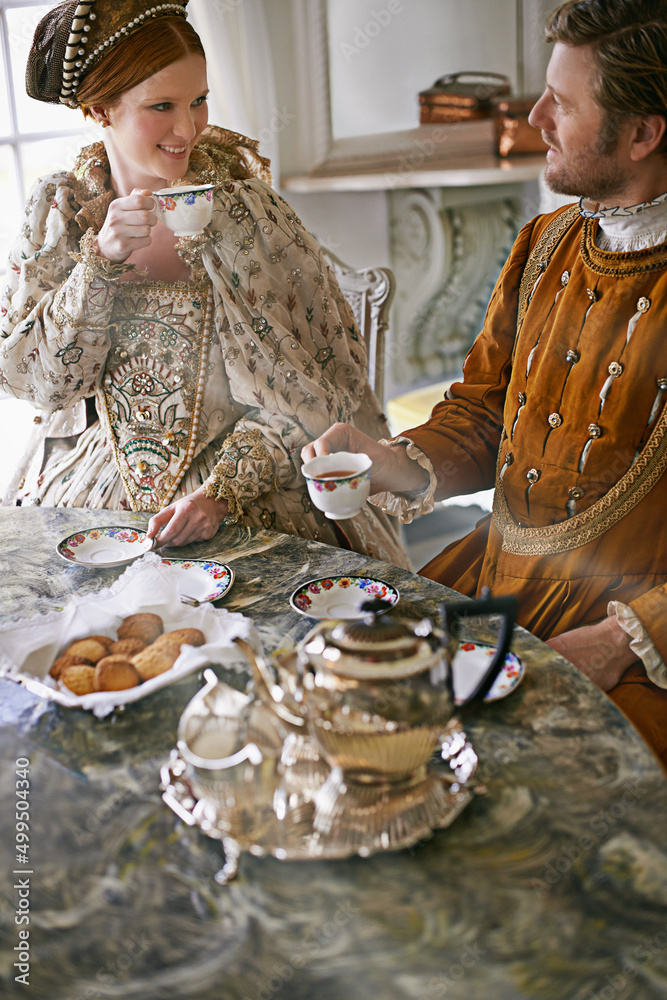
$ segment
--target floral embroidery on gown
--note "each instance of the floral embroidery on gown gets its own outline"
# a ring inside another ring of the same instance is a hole
[[[365,346],[321,249],[283,199],[264,180],[267,170],[250,139],[209,127],[192,153],[190,181],[215,181],[214,212],[207,239],[190,246],[194,281],[166,283],[145,280],[128,264],[115,265],[95,256],[90,243],[102,224],[110,199],[107,157],[101,142],[82,150],[73,173],[57,173],[38,182],[26,207],[26,221],[10,257],[9,280],[1,299],[0,392],[31,401],[39,412],[35,445],[14,482],[14,496],[25,502],[154,511],[204,484],[207,495],[228,499],[230,519],[349,547],[398,565],[408,565],[393,523],[370,505],[339,528],[312,507],[300,469],[300,448],[337,420],[350,421],[379,439],[387,434],[385,421],[368,383]]]

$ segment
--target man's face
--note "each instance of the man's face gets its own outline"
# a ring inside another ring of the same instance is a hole
[[[622,144],[617,141],[610,145],[602,135],[606,115],[592,96],[595,71],[593,51],[590,46],[572,46],[557,42],[547,70],[546,89],[530,113],[529,120],[533,126],[541,129],[544,141],[549,145],[545,181],[553,191],[567,195],[582,196],[600,202],[619,203],[628,184],[630,162],[622,155]]]

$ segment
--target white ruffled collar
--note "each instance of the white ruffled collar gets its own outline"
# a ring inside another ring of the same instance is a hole
[[[653,247],[667,241],[667,192],[653,199],[628,207],[599,208],[599,204],[582,198],[579,204],[581,215],[585,218],[599,219],[599,229],[597,243],[601,249],[616,252],[625,252]]]

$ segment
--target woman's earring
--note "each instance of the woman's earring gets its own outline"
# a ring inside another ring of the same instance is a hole
[[[111,123],[108,120],[103,119],[99,121],[102,128],[109,128]]]

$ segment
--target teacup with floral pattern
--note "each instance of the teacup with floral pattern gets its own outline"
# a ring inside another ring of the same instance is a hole
[[[370,489],[370,475],[372,460],[364,453],[337,452],[329,455],[318,456],[305,463],[302,469],[313,504],[329,518],[339,520],[354,516],[367,500]]]
[[[211,220],[213,207],[213,184],[168,188],[152,192],[156,202],[156,211],[162,222],[179,237],[200,234]]]

